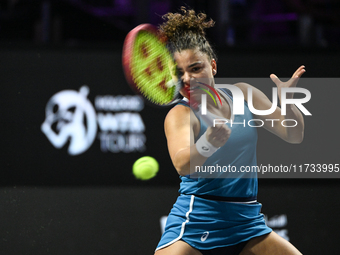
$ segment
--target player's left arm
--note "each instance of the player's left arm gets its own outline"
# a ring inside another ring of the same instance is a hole
[[[281,111],[280,107],[276,107],[275,111],[271,114],[267,115],[253,115],[257,119],[261,119],[264,123],[263,127],[289,143],[301,143],[303,139],[304,135],[304,120],[303,116],[297,107],[293,104],[289,104],[286,108],[286,115],[281,115]],[[252,89],[253,105],[255,109],[260,110],[266,110],[271,109],[272,103],[264,93],[258,89],[248,84],[244,83],[239,83],[234,85],[239,87],[242,91],[247,100],[248,87]],[[302,75],[305,71],[305,66],[300,66],[295,72],[290,80],[286,82],[282,82],[276,75],[272,74],[269,76],[276,85],[278,89],[278,93],[280,102],[281,102],[281,89],[289,87],[296,87],[298,80]],[[281,124],[284,119],[294,119],[297,123],[297,125],[293,127],[286,127]],[[285,98],[293,98],[293,93],[288,93]],[[274,120],[276,121],[269,121]]]

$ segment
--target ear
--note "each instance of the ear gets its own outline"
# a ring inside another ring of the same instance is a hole
[[[215,59],[213,59],[211,60],[212,72],[212,73],[214,77],[217,73],[217,64]]]

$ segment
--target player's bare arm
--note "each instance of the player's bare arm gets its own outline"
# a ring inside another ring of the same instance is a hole
[[[184,106],[178,105],[171,109],[167,115],[164,124],[165,134],[167,139],[167,143],[170,156],[173,164],[178,173],[183,176],[190,174],[190,158],[196,162],[194,163],[202,165],[205,162],[206,158],[200,155],[197,151],[194,144],[193,138],[195,134],[199,133],[197,122],[198,120],[191,117],[191,112],[190,108]]]
[[[276,107],[275,111],[271,114],[263,116],[261,115],[253,115],[258,119],[263,120],[264,124],[264,128],[273,133],[282,139],[290,143],[301,143],[303,139],[304,133],[304,119],[301,113],[295,105],[288,105],[286,111],[286,115],[282,115],[280,107]],[[263,92],[247,83],[238,83],[234,85],[239,87],[244,94],[245,98],[248,98],[248,88],[252,88],[253,100],[253,105],[255,109],[260,110],[266,110],[271,109],[272,103],[269,99]],[[281,89],[284,87],[295,87],[298,80],[305,71],[304,66],[300,66],[289,81],[283,82],[278,79],[276,75],[271,75],[272,80],[274,81],[278,88],[279,99],[281,103]],[[297,124],[295,127],[286,127],[281,124],[281,122],[286,119],[292,119],[296,120]],[[289,97],[292,98],[294,94],[290,93]],[[274,121],[264,121],[266,120],[276,120]]]

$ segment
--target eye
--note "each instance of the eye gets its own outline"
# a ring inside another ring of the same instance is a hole
[[[200,71],[201,67],[193,67],[192,70],[193,72],[197,72]]]

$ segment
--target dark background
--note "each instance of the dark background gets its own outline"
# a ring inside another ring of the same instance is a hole
[[[40,129],[45,117],[45,108],[48,101],[53,95],[62,90],[78,90],[85,83],[90,89],[89,100],[93,103],[96,95],[133,95],[125,80],[121,64],[121,51],[124,37],[131,28],[138,24],[148,22],[155,24],[161,21],[160,16],[168,11],[178,10],[183,1],[71,1],[2,1],[0,7],[0,87],[1,117],[0,230],[0,252],[4,254],[152,254],[161,234],[159,219],[168,213],[177,196],[179,180],[168,155],[163,128],[163,122],[168,109],[156,109],[146,105],[140,113],[146,127],[146,148],[145,152],[121,153],[101,152],[98,137],[86,152],[76,156],[70,156],[67,152],[67,145],[60,149],[55,149]],[[339,123],[337,111],[339,106],[337,80],[339,73],[339,40],[338,5],[336,1],[185,1],[187,5],[205,12],[217,21],[216,27],[207,34],[213,42],[219,57],[217,76],[221,78],[267,78],[272,72],[281,77],[290,77],[297,67],[304,63],[307,71],[304,77],[313,80],[313,86],[309,88],[302,78],[300,85],[312,91],[312,99],[305,106],[314,116],[305,117],[306,127],[304,143],[297,145],[288,144],[259,128],[258,158],[259,164],[321,163],[334,164],[339,163],[338,130]],[[259,200],[263,205],[263,212],[270,218],[280,215],[287,215],[288,223],[285,227],[291,242],[305,254],[338,253],[336,242],[340,224],[338,216],[340,205],[337,194],[340,179],[309,179],[276,178],[272,179],[259,179]],[[155,156],[161,166],[157,177],[147,181],[136,180],[132,174],[132,163],[143,155]],[[260,86],[265,93],[271,94],[271,87]]]

